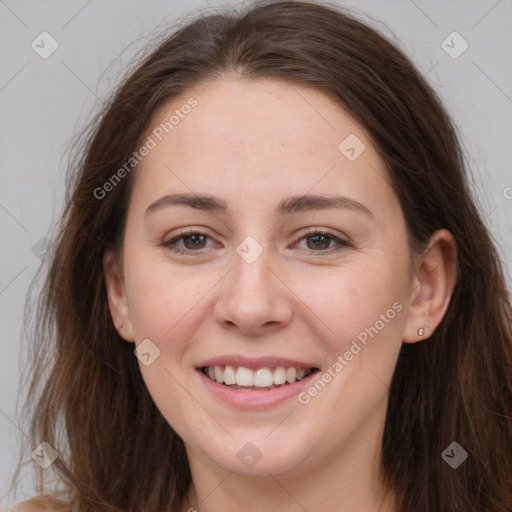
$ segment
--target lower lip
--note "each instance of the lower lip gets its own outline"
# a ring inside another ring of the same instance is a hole
[[[288,399],[298,395],[307,385],[317,372],[317,370],[300,381],[297,381],[291,384],[283,385],[277,388],[263,391],[234,389],[211,380],[199,368],[197,372],[207,388],[217,399],[229,405],[242,409],[259,409],[272,407]]]

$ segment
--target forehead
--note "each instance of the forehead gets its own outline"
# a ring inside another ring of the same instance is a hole
[[[338,145],[344,135],[351,133],[362,139],[368,138],[362,128],[353,121],[350,116],[330,99],[316,90],[282,81],[225,78],[197,87],[168,102],[155,116],[148,130],[148,134],[156,127],[162,126],[173,117],[176,124],[166,133],[162,134],[166,144],[181,148],[179,153],[192,157],[200,157],[208,153],[218,154],[222,151],[223,156],[243,155],[245,160],[254,159],[259,155],[277,158],[281,155],[289,156],[290,151],[297,155],[314,155],[316,159],[323,153],[327,155],[338,154]],[[198,103],[190,112],[179,119],[174,115],[184,108],[191,97]]]
[[[281,81],[234,79],[217,80],[189,90],[165,104],[155,115],[144,136],[152,139],[155,145],[139,164],[135,176],[138,193],[154,199],[155,194],[175,192],[206,192],[227,197],[258,197],[262,199],[286,195],[300,195],[308,193],[351,192],[371,202],[392,203],[394,194],[388,183],[387,172],[370,139],[362,127],[352,119],[350,115],[328,97],[317,90]]]

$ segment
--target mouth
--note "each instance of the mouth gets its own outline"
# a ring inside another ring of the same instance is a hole
[[[268,391],[289,386],[306,378],[319,370],[314,367],[290,366],[278,366],[272,367],[268,366],[259,368],[250,368],[242,366],[221,365],[202,366],[198,369],[210,380],[231,389],[249,391]]]
[[[240,410],[263,410],[287,404],[294,405],[294,398],[315,378],[315,374],[320,372],[320,367],[311,362],[278,356],[249,357],[240,355],[230,355],[226,354],[198,362],[195,369],[209,396],[218,402]]]

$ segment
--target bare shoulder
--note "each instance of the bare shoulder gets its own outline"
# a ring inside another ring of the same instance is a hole
[[[59,499],[51,496],[37,496],[14,505],[8,512],[73,512],[73,511],[70,505]]]

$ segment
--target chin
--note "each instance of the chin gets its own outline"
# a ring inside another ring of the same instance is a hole
[[[304,465],[304,461],[309,458],[305,448],[310,449],[310,444],[301,439],[294,440],[285,435],[286,442],[279,438],[271,439],[272,434],[266,438],[269,433],[268,428],[263,435],[260,431],[253,434],[245,430],[243,435],[234,435],[232,439],[229,435],[226,443],[217,443],[213,447],[211,443],[206,446],[202,443],[201,451],[217,465],[226,471],[237,474],[249,476],[267,477],[269,473],[273,475],[284,475],[294,473]]]

